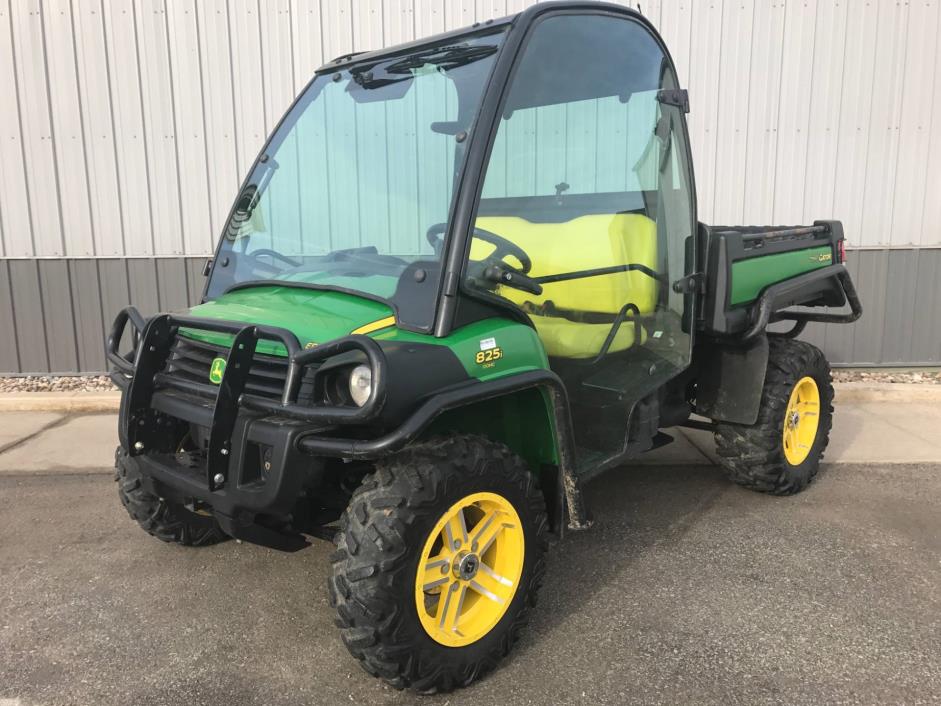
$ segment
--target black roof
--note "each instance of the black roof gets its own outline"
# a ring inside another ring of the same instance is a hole
[[[375,50],[344,54],[317,68],[316,73],[326,73],[344,68],[354,64],[378,61],[403,53],[408,53],[421,47],[447,42],[466,35],[493,30],[522,22],[529,23],[541,14],[555,10],[602,10],[642,17],[641,13],[627,7],[607,2],[596,2],[589,0],[559,0],[561,1],[539,3],[529,7],[521,12],[501,18],[477,22],[470,26]]]

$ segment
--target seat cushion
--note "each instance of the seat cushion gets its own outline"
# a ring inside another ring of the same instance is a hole
[[[583,216],[561,223],[536,223],[514,216],[481,217],[475,222],[479,227],[503,237],[522,248],[532,259],[530,276],[537,277],[619,265],[640,264],[657,271],[657,242],[655,222],[645,216],[636,214],[598,214]],[[657,302],[658,282],[641,271],[630,271],[544,284],[542,296],[499,285],[496,293],[521,306],[528,303],[537,307],[547,302],[561,310],[615,314],[627,303],[635,304],[642,314],[653,312]],[[549,356],[585,358],[597,355],[611,327],[608,323],[584,323],[546,316],[531,316]],[[627,348],[634,343],[633,325],[626,320],[609,350],[613,352]],[[493,249],[493,245],[475,238],[471,248],[471,260],[483,260]],[[509,257],[508,262],[513,266],[519,265]]]

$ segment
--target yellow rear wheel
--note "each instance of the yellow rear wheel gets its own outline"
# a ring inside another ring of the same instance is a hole
[[[488,634],[504,615],[516,592],[523,569],[525,550],[525,540],[519,516],[511,503],[500,495],[488,491],[469,495],[456,502],[443,514],[429,534],[422,551],[415,581],[415,598],[417,611],[423,627],[430,637],[441,644],[453,647],[467,646]]]
[[[778,495],[791,495],[801,491],[813,481],[820,468],[820,463],[828,443],[832,420],[834,395],[829,364],[821,351],[807,342],[770,337],[768,345],[768,359],[759,408],[753,424],[719,421],[716,425],[717,457],[731,479],[739,485],[760,492]]]
[[[820,391],[813,377],[804,376],[793,387],[785,413],[783,429],[783,444],[785,458],[790,465],[797,466],[804,462],[810,453],[817,435],[820,416]]]

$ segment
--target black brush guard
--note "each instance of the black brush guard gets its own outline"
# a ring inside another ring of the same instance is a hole
[[[350,335],[310,349],[302,349],[295,334],[281,328],[161,313],[146,321],[134,307],[127,307],[117,315],[107,340],[106,353],[115,370],[110,377],[124,392],[121,421],[121,437],[130,457],[141,456],[154,446],[161,431],[158,414],[152,406],[154,393],[159,389],[171,389],[213,400],[206,465],[206,484],[210,492],[219,489],[228,477],[232,438],[240,408],[319,425],[346,425],[367,423],[378,415],[385,400],[386,384],[386,359],[375,341],[363,335]],[[311,406],[298,404],[298,393],[306,368],[349,351],[361,351],[372,371],[372,391],[362,407],[323,405]],[[181,328],[233,335],[221,383],[217,386],[178,378],[164,372],[174,340]],[[245,389],[259,340],[274,341],[284,346],[288,355],[288,367],[280,400],[247,393]],[[134,330],[133,358],[118,351],[129,321]]]

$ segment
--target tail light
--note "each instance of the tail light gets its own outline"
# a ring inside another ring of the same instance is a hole
[[[837,244],[837,257],[839,263],[846,263],[846,256],[845,239],[841,238]]]

